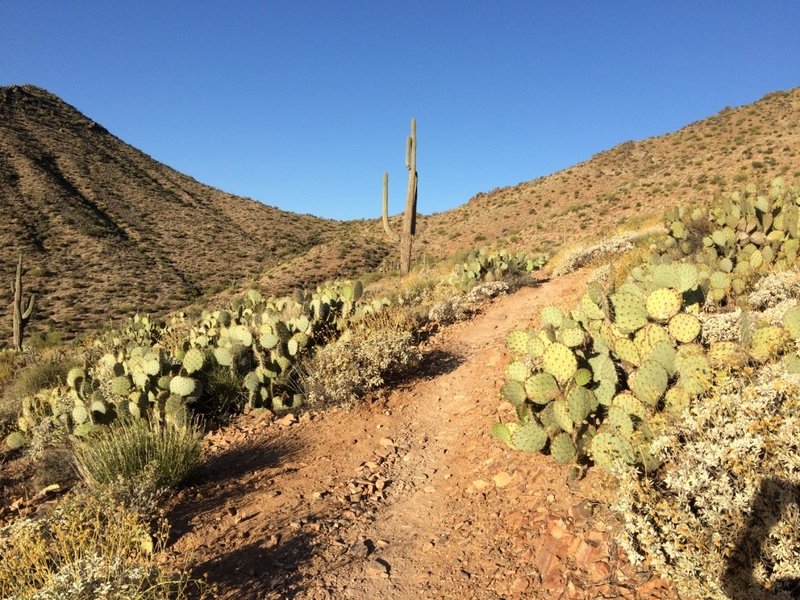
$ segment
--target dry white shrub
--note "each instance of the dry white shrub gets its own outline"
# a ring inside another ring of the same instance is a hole
[[[573,272],[600,257],[624,252],[634,248],[633,241],[637,238],[636,234],[630,232],[626,232],[615,236],[607,238],[605,238],[599,242],[589,246],[577,247],[566,252],[553,270],[552,276],[560,276]]]
[[[386,326],[342,338],[320,349],[313,358],[304,365],[302,383],[307,401],[312,404],[350,404],[365,394],[382,386],[387,377],[401,374],[421,360],[421,352],[414,344],[412,333],[395,327]]]
[[[674,582],[682,593],[701,599],[754,598],[794,599],[800,575],[800,377],[787,374],[778,366],[767,366],[756,382],[734,382],[691,409],[676,426],[654,443],[653,450],[666,460],[661,471],[644,478],[631,471],[622,474],[619,498],[616,507],[625,522],[622,543],[630,558],[636,561],[647,558],[654,569]]]
[[[733,341],[738,342],[740,339],[740,321],[742,313],[741,309],[737,308],[731,312],[715,313],[702,312],[697,315],[702,324],[702,341],[707,345],[713,342],[726,341]]]
[[[758,319],[770,325],[778,325],[782,324],[784,316],[788,311],[796,306],[797,302],[793,299],[787,299],[765,308],[757,314]]]
[[[432,306],[428,313],[429,320],[440,325],[445,325],[467,319],[476,313],[481,303],[489,299],[508,293],[511,288],[508,283],[500,281],[481,283],[472,288],[465,296],[457,295],[447,299]]]
[[[779,305],[789,300],[795,301],[800,295],[800,274],[796,271],[784,271],[771,274],[764,277],[757,282],[754,287],[754,291],[748,296],[748,302],[751,308],[755,310],[762,310]]]

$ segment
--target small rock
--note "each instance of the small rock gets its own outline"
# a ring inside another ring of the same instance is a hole
[[[458,573],[461,578],[468,580],[471,578],[471,574],[467,571],[463,569],[460,569]]]
[[[477,490],[480,491],[488,487],[489,483],[486,481],[481,479],[477,479],[472,482],[472,487]]]
[[[385,437],[383,437],[379,439],[379,445],[386,447],[393,447],[395,446],[394,442],[391,438]]]
[[[497,488],[503,488],[509,485],[513,481],[514,477],[505,471],[501,471],[494,476],[493,480]]]
[[[603,561],[598,561],[589,566],[589,571],[592,576],[594,580],[605,580],[609,578],[611,573],[611,569],[608,563]]]
[[[370,560],[366,567],[367,572],[374,575],[379,575],[383,577],[388,577],[390,570],[390,565],[381,558],[377,557],[371,560]]]
[[[519,594],[524,592],[530,587],[530,582],[527,578],[523,577],[517,577],[513,582],[510,587],[511,592]]]
[[[569,512],[575,521],[582,524],[593,516],[593,512],[591,504],[587,499],[570,507]]]
[[[275,421],[280,427],[288,427],[297,422],[297,417],[292,413],[288,413],[283,417]]]
[[[351,547],[350,551],[355,557],[360,558],[365,558],[371,554],[374,549],[374,545],[371,540],[365,539],[355,544]]]

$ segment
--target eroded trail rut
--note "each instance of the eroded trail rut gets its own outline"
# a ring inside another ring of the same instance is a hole
[[[497,402],[509,356],[504,343],[508,332],[533,318],[546,303],[572,306],[583,285],[583,276],[576,274],[515,292],[490,303],[474,319],[451,326],[430,340],[419,375],[354,409],[302,414],[299,420],[245,417],[208,438],[209,461],[196,485],[181,492],[170,514],[174,525],[172,553],[217,586],[219,598],[328,598],[673,598],[667,583],[629,565],[619,554],[613,539],[614,521],[605,505],[610,481],[594,469],[582,481],[568,481],[568,470],[543,456],[510,452],[488,434],[492,421],[512,418],[512,409]]]

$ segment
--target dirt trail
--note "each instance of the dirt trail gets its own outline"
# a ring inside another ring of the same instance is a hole
[[[198,483],[180,493],[170,515],[175,524],[171,558],[183,559],[215,585],[221,598],[395,599],[414,598],[673,598],[667,583],[627,564],[613,542],[614,521],[605,504],[611,481],[595,468],[581,481],[569,481],[568,469],[543,456],[510,452],[488,434],[492,421],[512,418],[512,409],[497,402],[509,357],[504,342],[509,331],[533,318],[546,303],[572,306],[584,283],[577,273],[494,300],[474,319],[447,328],[427,345],[422,374],[355,409],[303,414],[299,420],[245,417],[208,438],[211,459]]]

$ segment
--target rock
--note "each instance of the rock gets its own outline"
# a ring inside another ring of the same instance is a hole
[[[526,520],[525,515],[520,511],[516,511],[505,517],[505,522],[510,530],[515,531],[521,528],[525,524]]]
[[[484,480],[480,479],[478,479],[473,481],[471,485],[474,489],[478,491],[482,491],[483,490],[489,486],[489,483]]]
[[[379,445],[386,447],[393,447],[395,446],[394,442],[391,438],[385,437],[383,437],[379,439]]]
[[[507,486],[514,480],[515,477],[504,471],[499,472],[492,478],[494,482],[496,487],[503,488]]]
[[[520,594],[524,592],[528,589],[530,585],[530,581],[526,578],[520,576],[515,578],[509,589],[513,593]]]
[[[581,525],[593,516],[593,512],[591,504],[587,499],[570,507],[569,512],[570,516],[575,520],[576,524]]]
[[[292,425],[297,422],[297,417],[292,413],[288,413],[283,417],[276,420],[275,423],[284,428],[288,427]]]
[[[388,577],[390,573],[391,567],[386,561],[379,557],[373,558],[375,559],[370,560],[366,567],[367,572],[373,575],[378,575],[384,577]]]
[[[375,547],[373,542],[369,539],[365,539],[361,541],[356,543],[352,546],[350,550],[351,554],[358,558],[365,558],[370,555],[373,551]]]
[[[594,580],[606,580],[610,577],[611,573],[611,569],[608,563],[603,561],[598,561],[590,564],[588,569],[589,573]]]

